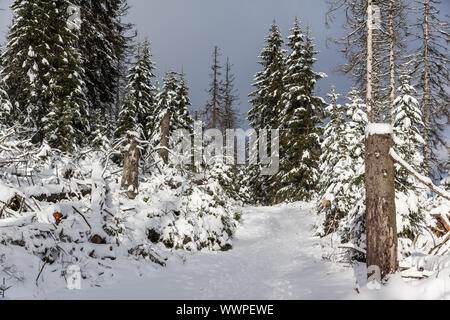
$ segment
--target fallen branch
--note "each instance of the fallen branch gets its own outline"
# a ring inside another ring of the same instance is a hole
[[[83,214],[77,209],[73,206],[72,207],[76,213],[77,212],[80,216],[81,215],[84,220],[91,230],[92,228],[91,226]]]
[[[73,197],[79,198],[78,194],[74,192],[60,192],[62,193],[46,194],[36,195],[32,195],[33,198],[41,202],[47,202],[56,203],[66,199],[75,198]],[[91,194],[91,189],[81,189],[81,194],[83,197],[88,195]]]
[[[36,279],[36,286],[38,286],[38,281],[41,274],[43,270],[47,263],[48,262],[45,262],[40,270],[40,271]]]
[[[434,254],[437,254],[444,244],[448,242],[450,239],[450,232],[449,232],[444,240],[438,245],[433,248],[429,251],[429,254],[433,254],[431,253],[436,250],[436,253]]]
[[[366,253],[366,251],[362,249],[351,246],[340,246],[337,248],[344,249],[349,249],[354,250],[365,255]]]
[[[428,178],[421,175],[416,171],[405,161],[391,148],[389,153],[393,160],[414,176],[417,180],[429,188],[437,194],[447,200],[450,201],[450,194],[446,191],[440,188],[433,184],[433,182]]]

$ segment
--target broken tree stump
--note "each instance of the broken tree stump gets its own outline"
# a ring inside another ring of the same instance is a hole
[[[367,246],[366,261],[368,270],[373,270],[373,267],[378,267],[382,278],[398,269],[397,248],[397,236],[394,179],[394,163],[389,151],[393,145],[392,130],[389,125],[377,124],[375,130],[371,130],[370,125],[368,128],[366,142],[365,177],[366,197],[366,238]]]
[[[135,199],[137,195],[138,191],[139,184],[138,180],[138,176],[140,153],[138,145],[137,137],[136,133],[128,132],[127,135],[127,139],[125,143],[125,148],[123,168],[123,172],[121,182],[122,189],[126,189],[127,196],[131,199]]]

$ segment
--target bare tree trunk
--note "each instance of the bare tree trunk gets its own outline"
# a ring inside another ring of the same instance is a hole
[[[167,110],[161,122],[161,136],[160,147],[161,147],[158,152],[160,156],[163,160],[165,164],[168,164],[169,156],[169,152],[168,150],[169,146],[170,124],[170,112],[171,111]]]
[[[391,134],[375,134],[369,136],[366,141],[366,162],[365,177],[366,199],[366,215],[367,267],[379,267],[382,278],[398,269],[397,250],[397,237],[394,174],[394,165],[393,160],[389,153],[393,143],[393,139]]]
[[[429,145],[430,141],[429,136],[429,61],[428,52],[429,30],[429,23],[428,19],[429,9],[429,5],[428,1],[424,1],[424,20],[425,22],[423,27],[424,29],[424,63],[423,78],[424,84],[423,91],[423,105],[424,139],[425,142],[424,147],[424,164],[428,172],[430,154],[429,149]]]
[[[368,0],[368,14],[367,27],[368,31],[367,36],[367,51],[366,74],[366,103],[367,115],[369,123],[373,121],[372,116],[372,84],[373,62],[373,34],[372,30],[373,18],[373,14],[372,10],[373,0]]]
[[[217,119],[218,99],[218,89],[219,91],[218,84],[218,47],[216,46],[214,50],[214,63],[213,70],[214,74],[213,75],[214,79],[213,80],[214,84],[213,91],[213,97],[212,124],[212,128],[216,129],[217,127]]]
[[[390,48],[389,55],[390,77],[389,92],[389,106],[388,115],[392,125],[393,125],[395,120],[393,115],[395,96],[395,60],[394,56],[395,54],[394,49],[394,45],[395,41],[394,36],[393,4],[393,0],[389,0],[389,44]]]
[[[124,155],[124,162],[122,178],[121,183],[122,188],[127,190],[127,196],[131,199],[135,199],[138,192],[139,183],[138,179],[139,171],[138,173],[139,168],[140,150],[139,152],[137,137],[131,134],[127,134],[127,143],[126,141],[127,149]]]

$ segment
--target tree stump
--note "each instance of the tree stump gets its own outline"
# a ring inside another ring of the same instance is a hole
[[[368,271],[378,267],[382,278],[398,269],[397,250],[397,236],[394,179],[394,164],[389,152],[393,144],[393,140],[392,135],[388,133],[376,134],[369,134],[366,140],[365,176],[366,198],[366,235],[367,249],[366,254]]]
[[[138,146],[137,136],[130,132],[127,133],[126,150],[124,156],[123,172],[122,177],[121,184],[122,188],[127,190],[127,196],[131,199],[135,199],[138,192],[139,183],[138,180],[138,176],[140,153]]]

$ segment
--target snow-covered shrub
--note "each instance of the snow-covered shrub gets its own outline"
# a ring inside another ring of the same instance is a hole
[[[2,129],[0,133],[0,164],[2,173],[0,177],[0,248],[17,247],[37,258],[43,264],[52,266],[51,270],[63,273],[68,264],[76,264],[81,266],[83,276],[93,281],[106,272],[103,261],[114,261],[132,257],[136,259],[147,259],[159,265],[165,265],[166,258],[174,250],[227,250],[232,248],[232,239],[240,213],[237,202],[231,199],[214,176],[199,177],[195,174],[176,165],[154,166],[140,175],[139,195],[131,201],[120,186],[121,168],[109,159],[112,152],[95,151],[90,148],[78,150],[76,155],[70,156],[50,148],[45,142],[40,146],[34,146],[27,140],[22,138],[23,134],[13,129],[7,130]]]

